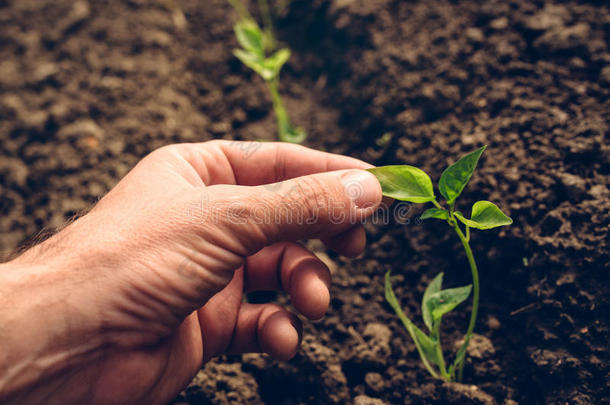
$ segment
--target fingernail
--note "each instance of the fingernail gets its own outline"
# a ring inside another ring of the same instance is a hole
[[[381,187],[376,177],[371,173],[364,170],[354,170],[344,174],[342,177],[342,181],[345,188],[346,194],[355,204],[358,208],[365,209],[379,204],[382,196],[381,193]]]

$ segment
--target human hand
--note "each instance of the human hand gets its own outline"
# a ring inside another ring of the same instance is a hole
[[[243,292],[258,290],[286,290],[294,307],[309,319],[321,318],[329,305],[330,274],[324,263],[294,241],[318,237],[339,253],[354,257],[364,249],[365,237],[360,221],[375,211],[381,202],[381,189],[375,177],[362,169],[370,166],[360,161],[288,144],[214,141],[200,144],[181,144],[161,148],[145,158],[87,214],[54,236],[0,269],[0,400],[28,403],[163,403],[169,401],[187,385],[205,361],[218,354],[262,351],[282,360],[294,356],[300,340],[301,326],[297,317],[278,305],[242,303]]]

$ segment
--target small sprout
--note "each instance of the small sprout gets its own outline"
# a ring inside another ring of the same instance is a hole
[[[296,143],[302,143],[306,136],[305,130],[299,127],[295,127],[291,124],[289,116],[284,106],[279,90],[280,72],[282,68],[289,59],[291,54],[289,49],[285,48],[276,50],[276,41],[273,34],[273,28],[271,14],[266,0],[259,0],[259,9],[265,23],[265,30],[261,29],[240,0],[228,0],[241,17],[234,27],[236,37],[241,49],[235,49],[233,53],[243,64],[257,73],[266,83],[271,96],[278,129],[278,136],[281,141]]]
[[[393,135],[391,132],[386,132],[380,137],[376,139],[375,144],[379,147],[384,147],[388,145],[392,139]]]
[[[470,220],[455,209],[456,201],[468,183],[486,146],[484,146],[453,163],[442,173],[439,183],[439,190],[449,207],[442,206],[436,199],[431,179],[426,173],[415,167],[407,165],[387,166],[367,169],[378,177],[384,196],[414,203],[423,203],[430,202],[435,206],[424,210],[420,219],[443,219],[457,234],[465,250],[470,267],[473,281],[472,285],[442,290],[443,273],[438,274],[428,286],[424,294],[421,305],[423,321],[430,334],[427,334],[417,327],[404,313],[393,291],[390,270],[385,274],[385,296],[414,341],[423,364],[433,377],[450,381],[461,380],[466,352],[475,326],[479,302],[479,279],[477,266],[469,243],[471,228],[485,230],[512,224],[512,219],[507,216],[494,204],[488,201],[478,201],[472,207]],[[471,291],[473,296],[471,316],[464,341],[451,365],[447,368],[443,354],[440,335],[440,328],[442,317],[454,309],[471,295]]]

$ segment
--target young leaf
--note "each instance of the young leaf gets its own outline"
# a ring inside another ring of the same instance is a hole
[[[262,58],[264,57],[264,52],[263,33],[255,22],[249,19],[244,19],[235,24],[234,29],[238,42],[247,52],[252,53]]]
[[[423,296],[422,303],[422,316],[425,324],[431,332],[433,328],[433,320],[431,314],[431,312],[428,308],[427,301],[431,295],[436,293],[440,291],[442,287],[442,282],[444,273],[441,272],[432,280],[426,289]]]
[[[284,142],[288,142],[295,143],[299,144],[304,141],[307,135],[305,130],[301,127],[295,127],[289,124],[289,128],[285,128],[279,133],[280,141]]]
[[[432,182],[429,176],[422,170],[412,166],[406,165],[397,165],[393,166],[386,166],[368,169],[372,173],[377,177],[382,187],[383,195],[399,200],[417,203],[424,203],[435,199]]]
[[[430,208],[425,210],[422,214],[420,218],[423,220],[432,218],[443,219],[448,219],[448,212],[444,209],[434,208]]]
[[[433,377],[439,378],[437,372],[430,366],[430,362],[437,365],[442,361],[438,356],[435,346],[437,343],[431,339],[426,335],[415,325],[411,321],[404,313],[393,291],[391,283],[391,273],[389,270],[385,275],[385,298],[396,313],[413,340],[424,365]]]
[[[269,69],[269,71],[273,72],[273,76],[269,78],[265,78],[265,80],[269,80],[273,78],[278,76],[280,71],[283,66],[289,59],[291,54],[289,49],[284,48],[279,50],[272,55],[267,58],[264,63],[265,68]]]
[[[442,316],[454,309],[458,305],[467,299],[472,289],[472,285],[467,286],[443,290],[430,294],[425,303],[428,316],[431,317],[433,322],[436,322],[442,318]]]
[[[416,326],[412,324],[412,328],[414,329],[414,341],[416,345],[421,351],[426,358],[426,359],[437,366],[441,364],[441,360],[436,349],[437,343],[428,336]]]
[[[264,74],[265,68],[263,65],[263,58],[254,53],[248,52],[241,49],[234,49],[233,53],[243,64],[253,70],[258,74],[264,78]]]
[[[452,204],[461,193],[469,181],[486,146],[484,146],[458,160],[458,161],[451,165],[442,173],[439,183],[439,190],[449,204]]]
[[[455,216],[466,225],[473,228],[484,230],[490,229],[501,226],[509,225],[513,223],[512,219],[504,214],[496,205],[488,201],[478,201],[473,205],[471,219],[467,219],[460,212],[455,212]]]

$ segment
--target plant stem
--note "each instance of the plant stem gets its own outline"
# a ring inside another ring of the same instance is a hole
[[[470,246],[469,241],[459,227],[456,222],[453,227],[462,243],[470,266],[473,283],[473,299],[471,316],[463,345],[459,350],[454,365],[458,372],[457,380],[461,382],[463,374],[464,359],[475,325],[478,311],[479,299],[479,279],[477,266]]]
[[[227,0],[230,4],[238,14],[240,17],[240,19],[248,19],[253,20],[252,16],[251,15],[241,0]]]
[[[269,38],[268,39],[270,42],[268,51],[275,49],[275,39],[274,34],[273,21],[269,5],[267,0],[258,0],[258,6],[264,26]]]
[[[277,77],[273,79],[267,82],[268,86],[271,94],[273,107],[277,122],[278,128],[278,136],[281,141],[286,141],[286,132],[290,125],[288,119],[288,115],[282,101],[281,97],[279,93]]]

